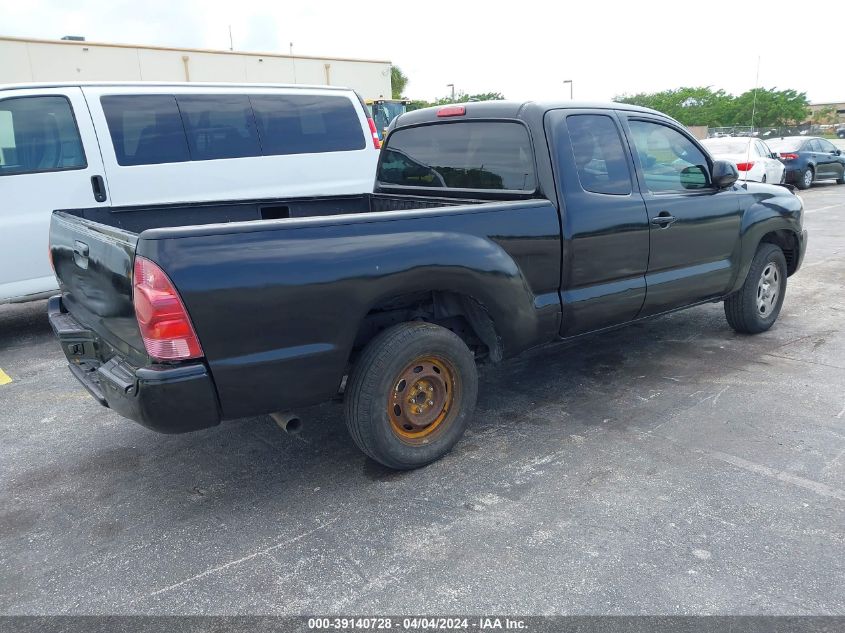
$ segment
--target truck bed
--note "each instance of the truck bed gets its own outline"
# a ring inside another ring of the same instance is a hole
[[[482,203],[483,200],[460,198],[443,198],[382,194],[376,193],[355,195],[199,203],[185,203],[149,206],[105,207],[65,210],[64,213],[130,233],[139,234],[147,229],[181,227],[214,224],[353,214],[388,211],[422,209]]]

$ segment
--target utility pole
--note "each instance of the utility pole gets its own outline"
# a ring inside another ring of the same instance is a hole
[[[230,46],[230,51],[233,51],[233,47],[232,28],[230,24],[228,28],[229,32]]]
[[[573,100],[573,80],[569,79],[563,81],[563,84],[569,84],[570,88],[570,100]]]
[[[451,99],[453,103],[455,100],[455,87],[454,83],[447,84],[447,88],[451,88]]]

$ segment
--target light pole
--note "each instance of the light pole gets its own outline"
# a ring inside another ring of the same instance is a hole
[[[447,87],[451,88],[451,99],[454,103],[455,99],[455,85],[452,83],[448,84],[447,83]]]
[[[563,84],[569,84],[570,86],[570,100],[573,100],[573,80],[569,79],[570,80],[565,80],[564,79]]]

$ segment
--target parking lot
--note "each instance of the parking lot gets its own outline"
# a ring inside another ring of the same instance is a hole
[[[301,412],[306,425],[299,436],[284,435],[269,418],[244,419],[194,434],[167,436],[151,432],[97,405],[68,372],[45,316],[45,303],[0,306],[0,366],[12,380],[0,386],[0,607],[2,614],[464,613],[565,614],[836,614],[845,611],[845,195],[845,186],[822,184],[803,194],[810,239],[804,268],[790,280],[783,312],[773,330],[755,337],[736,335],[725,322],[721,304],[713,304],[533,353],[482,372],[478,407],[466,437],[448,457],[418,472],[394,473],[363,457],[348,437],[337,403]]]

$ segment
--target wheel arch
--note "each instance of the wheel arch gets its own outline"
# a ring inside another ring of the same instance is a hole
[[[439,289],[408,292],[381,297],[369,309],[359,324],[350,357],[351,361],[380,332],[399,323],[411,321],[423,321],[443,326],[457,334],[477,356],[483,356],[496,363],[503,358],[504,344],[488,307],[477,298],[465,293],[452,290]]]

